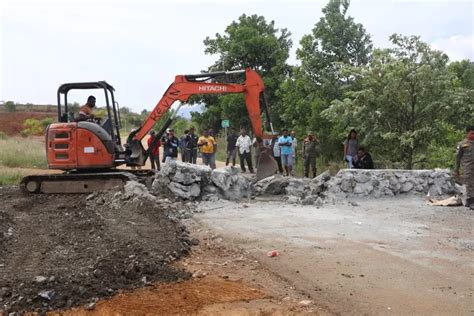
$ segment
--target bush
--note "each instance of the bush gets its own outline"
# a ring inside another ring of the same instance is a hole
[[[25,120],[23,124],[24,129],[21,132],[22,136],[25,135],[30,136],[37,135],[41,135],[44,133],[44,129],[40,121],[36,119],[32,118]]]
[[[7,136],[4,132],[0,132],[0,140],[4,140],[8,139],[8,134]]]
[[[40,123],[43,129],[44,132],[48,126],[53,123],[53,119],[51,118],[45,118],[41,120]]]

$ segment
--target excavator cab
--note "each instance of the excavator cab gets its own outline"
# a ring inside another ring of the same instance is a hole
[[[47,129],[46,134],[46,140],[48,163],[49,169],[76,170],[106,169],[115,167],[121,159],[117,159],[123,152],[121,144],[120,133],[120,116],[118,104],[115,100],[113,87],[105,81],[99,81],[97,82],[67,83],[60,86],[57,91],[58,111],[58,123],[51,124]],[[74,113],[68,102],[68,93],[73,90],[102,90],[105,98],[106,116],[100,120],[78,121],[76,118],[79,113]]]

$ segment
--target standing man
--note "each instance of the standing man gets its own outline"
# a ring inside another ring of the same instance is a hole
[[[292,147],[293,140],[291,136],[289,136],[288,130],[284,128],[283,132],[283,136],[282,136],[278,139],[278,143],[280,147],[281,151],[281,155],[282,163],[285,169],[286,173],[287,177],[288,175],[289,177],[292,172],[293,164],[293,145]]]
[[[95,117],[93,113],[93,108],[95,107],[96,103],[96,98],[92,95],[88,97],[87,102],[86,104],[80,107],[79,115],[78,117],[78,121],[84,121],[92,119]]]
[[[474,211],[474,126],[471,125],[466,128],[466,139],[459,143],[457,147],[456,160],[455,168],[454,173],[456,176],[460,176],[460,166],[462,165],[464,172],[464,180],[466,188],[466,192],[467,196],[465,205]]]
[[[258,170],[260,154],[264,148],[263,141],[261,137],[256,136],[252,142],[252,146],[254,147],[254,157],[255,165],[257,169]]]
[[[307,138],[304,139],[302,151],[302,155],[304,162],[304,177],[309,177],[309,170],[311,166],[313,177],[316,177],[317,172],[316,165],[316,160],[317,150],[316,146],[320,143],[319,139],[310,131],[308,134]]]
[[[198,138],[195,134],[195,130],[194,127],[191,127],[187,136],[186,143],[186,152],[187,156],[186,161],[193,164],[196,164],[197,160],[198,142]]]
[[[236,161],[237,150],[236,146],[236,142],[238,138],[238,137],[235,132],[231,129],[230,133],[227,138],[227,149],[226,166],[228,166],[229,162],[232,161],[232,166],[235,167]]]
[[[209,136],[212,137],[213,141],[213,150],[211,155],[210,156],[210,165],[211,169],[216,169],[216,161],[217,147],[217,143],[215,140],[215,134],[213,130],[211,128],[209,131]]]
[[[171,128],[167,128],[166,131],[166,133],[162,136],[161,140],[161,144],[162,142],[164,148],[163,149],[163,154],[162,163],[165,163],[167,155],[168,149],[166,146],[169,133],[170,129]]]
[[[210,136],[208,130],[204,130],[203,132],[203,136],[199,137],[197,145],[200,149],[202,156],[202,158],[203,164],[211,167],[211,169],[215,169],[216,168],[215,163],[215,159],[213,163],[213,155],[215,155],[215,151],[217,147],[217,144],[214,138],[215,137]]]
[[[166,162],[170,161],[171,160],[176,160],[178,155],[179,140],[175,137],[174,132],[172,129],[170,129],[168,135],[165,145],[166,155]]]
[[[296,132],[293,130],[292,130],[290,135],[292,139],[293,159],[294,166],[296,166],[297,162],[297,146],[298,142],[296,136]],[[294,176],[295,168],[297,167],[294,167],[292,171],[292,175]]]
[[[156,137],[156,133],[153,129],[150,133],[150,136],[147,141],[149,154],[152,169],[159,170],[160,170],[160,166],[159,151],[161,144],[162,143],[158,140],[156,144],[155,144],[153,148],[149,148],[151,147]]]
[[[251,173],[254,173],[251,156],[251,150],[250,150],[252,143],[250,138],[246,133],[246,132],[243,128],[241,131],[241,135],[237,138],[236,145],[239,151],[239,155],[241,168],[242,172],[246,172],[245,163],[246,160],[247,164],[247,165]]]
[[[281,151],[280,147],[278,143],[278,135],[275,133],[273,136],[270,146],[270,147],[272,150],[272,154],[277,163],[278,167],[278,170],[280,174],[283,174],[283,169],[281,159]]]
[[[183,135],[180,138],[179,142],[179,146],[181,153],[181,158],[182,162],[187,162],[186,147],[187,136],[189,132],[189,130],[185,130]]]

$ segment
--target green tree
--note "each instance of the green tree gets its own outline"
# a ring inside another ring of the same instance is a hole
[[[323,15],[316,24],[311,33],[304,36],[300,42],[301,47],[297,51],[297,57],[302,65],[293,69],[293,76],[288,78],[281,86],[279,94],[284,101],[285,107],[282,115],[287,124],[295,127],[300,137],[309,129],[315,131],[321,140],[321,151],[326,159],[339,157],[342,150],[339,131],[333,129],[333,124],[321,114],[330,104],[334,100],[341,97],[344,90],[355,89],[355,83],[351,74],[343,71],[345,65],[357,66],[364,65],[370,60],[372,48],[371,40],[369,35],[361,24],[355,22],[353,18],[346,14],[350,4],[348,0],[330,0],[322,11]]]
[[[423,42],[416,36],[407,37],[395,34],[390,37],[394,49],[378,49],[374,51],[372,59],[368,65],[356,67],[348,66],[342,71],[352,76],[357,83],[358,91],[346,91],[345,98],[333,101],[331,106],[322,113],[340,130],[350,127],[357,128],[363,137],[362,141],[371,148],[373,153],[381,159],[385,159],[393,162],[401,162],[405,168],[411,169],[417,161],[425,161],[427,149],[432,141],[451,128],[445,124],[447,120],[446,111],[450,108],[449,97],[452,93],[452,77],[447,69],[448,57],[441,52],[431,49],[429,45]]]
[[[280,83],[288,76],[289,67],[286,63],[292,43],[290,39],[290,34],[285,28],[277,29],[274,21],[267,22],[263,16],[253,15],[248,16],[244,14],[226,28],[223,34],[217,33],[214,38],[207,37],[204,41],[205,53],[218,56],[217,61],[207,69],[211,71],[244,69],[248,67],[257,71],[263,78],[266,88],[266,92],[270,105],[274,108],[272,112],[277,113],[281,104],[275,95]],[[201,125],[219,130],[221,119],[229,119],[235,128],[243,127],[250,128],[243,95],[208,96],[192,99],[196,102],[203,102],[208,109],[203,113],[193,115],[194,121]],[[236,82],[237,77],[228,78],[229,82]],[[276,121],[280,118],[276,116]]]
[[[5,101],[5,108],[6,108],[8,112],[16,112],[16,106],[15,102],[11,101],[7,101],[6,103]]]

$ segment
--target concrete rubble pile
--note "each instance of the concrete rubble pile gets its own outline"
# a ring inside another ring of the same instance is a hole
[[[347,169],[341,170],[332,178],[327,170],[314,179],[287,177],[276,175],[266,178],[255,183],[238,173],[238,169],[231,167],[215,170],[211,170],[208,166],[195,165],[173,161],[166,164],[156,176],[150,192],[152,196],[169,197],[174,197],[180,200],[203,201],[214,201],[218,199],[237,201],[260,195],[276,195],[283,196],[288,203],[322,206],[325,201],[349,198],[363,198],[367,197],[376,198],[413,194],[426,195],[433,197],[440,197],[460,193],[449,170],[445,169],[423,170],[401,170],[393,169],[369,170]],[[134,187],[128,191],[136,191],[140,188]],[[139,193],[147,195],[146,191]]]
[[[185,200],[202,200],[206,201],[220,199],[218,198],[236,201],[246,198],[250,198],[251,192],[251,184],[248,179],[238,174],[238,169],[232,167],[228,167],[218,170],[213,170],[206,166],[171,161],[165,164],[157,174],[152,186],[151,193],[157,196],[173,196]]]
[[[285,195],[288,203],[300,203],[304,205],[322,205],[325,200],[347,198],[362,198],[369,197],[373,198],[390,197],[409,194],[429,195],[433,197],[451,195],[461,193],[455,183],[450,171],[446,169],[422,170],[370,170],[342,169],[334,177],[330,177],[329,172],[325,172],[313,179],[305,179],[277,176],[273,176],[262,180],[256,183],[255,190],[257,195]]]
[[[364,170],[346,169],[340,171],[337,175],[330,180],[328,184],[328,194],[333,194],[337,196],[373,197],[377,198],[382,197],[389,197],[404,194],[421,194],[436,197],[461,193],[455,184],[454,179],[449,169],[419,170],[398,170],[394,169]]]
[[[323,203],[324,193],[328,188],[328,181],[331,179],[329,171],[325,171],[315,178],[314,179],[302,178],[284,177],[280,175],[277,175],[260,180],[255,185],[255,191],[256,195],[285,195],[288,203],[300,203],[304,205],[312,205],[321,206]]]

